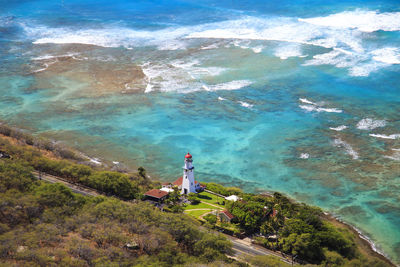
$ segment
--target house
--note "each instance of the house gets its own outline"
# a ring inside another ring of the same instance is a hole
[[[222,223],[223,222],[232,222],[230,221],[236,217],[232,215],[229,211],[225,210],[224,210],[219,213],[219,217]]]
[[[165,200],[169,193],[161,190],[159,189],[151,189],[144,194],[146,198],[147,199],[159,202],[161,202]]]
[[[235,195],[230,195],[232,196],[225,197],[225,200],[227,200],[235,202],[241,199],[239,197]]]

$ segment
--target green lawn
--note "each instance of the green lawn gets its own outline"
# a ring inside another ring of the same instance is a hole
[[[217,205],[222,208],[224,209],[224,206],[222,205],[217,204],[217,202],[221,202],[225,200],[221,197],[217,197],[217,196],[207,192],[202,192],[198,194],[197,193],[198,198],[203,202],[211,203],[212,204]]]
[[[192,216],[197,218],[201,216],[206,213],[213,211],[211,210],[193,210],[191,211],[185,211],[185,213]]]
[[[216,207],[209,205],[206,203],[198,203],[200,204],[192,205],[191,204],[186,206],[187,207],[184,207],[185,210],[192,209],[217,209]],[[220,209],[224,208],[221,205]]]

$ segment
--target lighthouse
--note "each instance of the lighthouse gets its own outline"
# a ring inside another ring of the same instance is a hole
[[[183,170],[182,184],[181,193],[182,194],[196,193],[196,185],[194,177],[194,167],[192,164],[193,161],[192,156],[189,152],[185,156]]]

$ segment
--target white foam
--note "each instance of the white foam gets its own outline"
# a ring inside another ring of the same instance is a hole
[[[303,19],[299,19],[299,21],[306,22],[314,25],[346,29],[357,29],[363,32],[372,32],[380,30],[387,31],[400,31],[400,12],[395,12],[379,13],[375,11],[357,10],[355,11],[347,11],[330,15],[325,17],[319,17]]]
[[[400,149],[391,149],[395,152],[392,153],[392,155],[384,155],[385,158],[391,159],[396,161],[400,161]]]
[[[219,96],[218,99],[219,101],[223,101],[228,100],[224,98]]]
[[[385,139],[390,139],[394,140],[395,139],[400,139],[400,134],[393,134],[389,135],[379,134],[368,134],[372,137],[380,138]]]
[[[65,57],[69,57],[76,58],[75,56],[78,54],[74,53],[67,53],[69,54],[55,55],[51,55],[49,54],[36,57],[31,58],[31,60],[36,61],[40,61],[44,60],[55,59]]]
[[[310,155],[307,153],[301,153],[299,157],[301,159],[308,159]]]
[[[343,125],[336,127],[329,127],[329,129],[336,131],[341,131],[348,128],[347,126]]]
[[[262,46],[255,46],[257,47],[253,47],[251,48],[254,53],[261,53],[263,51],[264,47]]]
[[[97,165],[101,165],[102,164],[100,160],[97,158],[88,158],[91,160],[89,161]]]
[[[153,31],[143,31],[122,27],[111,26],[102,28],[92,29],[85,29],[57,28],[51,28],[44,26],[38,26],[31,23],[27,24],[21,24],[29,38],[34,38],[33,44],[40,44],[52,43],[57,44],[81,44],[94,45],[106,47],[123,47],[130,48],[140,46],[156,46],[161,50],[169,50],[186,49],[186,42],[179,39],[188,32],[188,28],[184,27],[176,28],[168,28],[163,30]]]
[[[370,118],[366,118],[361,120],[357,123],[357,128],[361,130],[370,130],[381,127],[385,127],[386,125],[386,121],[384,120],[375,120]]]
[[[313,105],[299,105],[300,108],[310,112],[313,111],[320,112],[337,113],[342,113],[343,111],[339,109],[335,108],[324,108]]]
[[[206,45],[208,46],[203,46],[199,49],[204,50],[217,49],[219,47],[218,44],[214,43],[216,44]]]
[[[400,52],[399,48],[391,47],[385,47],[385,48],[374,50],[370,53],[374,56],[372,58],[376,61],[377,61],[388,64],[400,64]]]
[[[299,101],[306,104],[316,105],[317,104],[305,98],[299,98]]]
[[[290,45],[280,46],[275,49],[275,53],[273,54],[283,60],[287,59],[290,57],[303,57],[301,49],[301,46],[298,44],[288,44]]]
[[[400,64],[400,52],[398,48],[381,46],[373,48],[364,47],[364,38],[372,38],[370,32],[379,30],[388,31],[400,31],[400,12],[394,12],[380,13],[376,11],[356,10],[333,14],[323,17],[306,18],[282,17],[258,17],[244,16],[238,19],[191,26],[176,26],[154,31],[135,30],[125,27],[109,26],[93,29],[51,28],[28,23],[22,25],[28,37],[32,39],[34,44],[53,43],[79,43],[110,47],[123,47],[130,48],[140,46],[154,46],[161,50],[170,50],[185,49],[192,44],[192,39],[233,39],[233,45],[246,49],[250,49],[255,53],[261,53],[264,47],[252,43],[253,40],[269,40],[281,42],[274,54],[283,60],[292,57],[304,57],[301,52],[303,44],[333,49],[323,54],[315,55],[304,63],[305,66],[316,65],[332,65],[339,68],[348,68],[349,74],[353,76],[367,76],[376,71],[394,64]],[[199,48],[204,50],[218,48],[218,41]]]
[[[215,67],[201,67],[201,62],[198,60],[186,61],[180,60],[176,60],[169,63],[161,63],[147,62],[141,65],[144,74],[145,74],[147,83],[145,93],[148,93],[154,91],[160,91],[164,92],[175,91],[185,93],[203,90],[209,91],[220,90],[230,90],[239,89],[247,84],[236,81],[218,85],[207,85],[201,80],[211,77],[217,76],[226,70],[225,68]]]
[[[400,153],[396,153],[391,156],[385,155],[382,157],[397,161],[400,161]]]
[[[341,139],[339,138],[335,139],[334,140],[334,146],[339,147],[343,147],[348,155],[352,156],[353,159],[358,159],[359,157],[358,153],[354,150],[352,146]]]
[[[116,165],[120,164],[119,163],[118,161],[113,161],[112,163]]]
[[[248,86],[252,84],[252,82],[248,80],[234,80],[236,81],[232,81],[209,86],[209,90],[213,91],[222,90],[237,90]]]
[[[239,104],[243,107],[251,109],[254,105],[243,101],[238,101]]]

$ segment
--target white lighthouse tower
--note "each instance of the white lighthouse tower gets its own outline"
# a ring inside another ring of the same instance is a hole
[[[196,187],[194,176],[194,167],[192,164],[192,155],[189,153],[186,154],[184,162],[185,164],[183,168],[182,187],[181,194],[197,193],[195,189]]]

